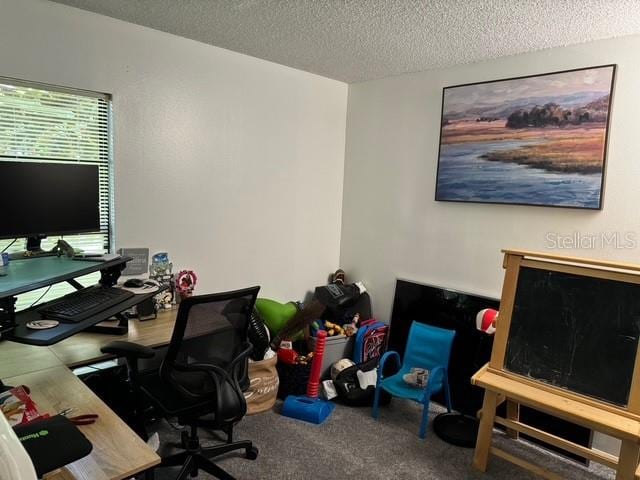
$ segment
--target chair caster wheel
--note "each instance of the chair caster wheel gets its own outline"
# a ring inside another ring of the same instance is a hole
[[[245,454],[246,459],[252,460],[256,460],[258,456],[259,451],[257,447],[253,446],[251,447],[246,449]]]

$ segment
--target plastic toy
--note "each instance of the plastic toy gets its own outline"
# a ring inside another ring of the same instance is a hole
[[[277,353],[278,359],[281,362],[288,365],[295,365],[297,359],[299,355],[295,350],[286,348],[280,348]]]
[[[160,252],[152,255],[152,263],[150,267],[150,277],[153,278],[171,275],[171,272],[173,265],[169,260],[168,253],[164,252]]]
[[[496,330],[497,320],[499,312],[494,309],[484,309],[479,311],[476,317],[476,323],[477,329],[484,332],[488,334],[493,334]]]
[[[149,268],[149,277],[161,284],[169,287],[170,288],[156,298],[157,308],[170,309],[175,305],[175,293],[174,274],[171,273],[173,265],[169,260],[168,252],[160,252],[152,255],[152,262]]]
[[[305,355],[299,355],[296,359],[296,363],[302,365],[306,365],[310,362],[311,362],[314,356],[314,352],[310,352],[309,354]]]
[[[282,414],[288,417],[297,419],[316,424],[321,424],[330,416],[336,406],[329,401],[323,400],[318,397],[322,362],[326,343],[326,331],[319,331],[318,333],[315,354],[313,358],[310,377],[307,386],[307,396],[299,396],[289,395],[285,400],[282,410]]]
[[[279,348],[281,340],[289,339],[294,340],[302,338],[304,329],[313,323],[316,319],[320,318],[325,309],[324,305],[315,299],[313,299],[297,310],[296,314],[284,325],[271,341],[271,347],[275,349]]]
[[[331,337],[331,336],[340,335],[344,335],[344,329],[340,326],[334,323],[327,321],[325,323],[325,328],[327,331],[327,335]]]
[[[344,333],[347,337],[351,337],[357,333],[358,328],[352,324],[344,324],[343,327]]]
[[[415,388],[423,389],[426,385],[429,377],[430,372],[426,369],[416,367],[412,367],[409,373],[404,374],[402,378],[403,378],[404,382],[411,386]]]
[[[337,376],[341,371],[356,364],[350,359],[344,358],[335,362],[331,367],[331,380],[335,380]]]
[[[332,275],[331,282],[329,283],[344,284],[345,280],[345,273],[342,269],[339,269]]]
[[[283,304],[274,300],[263,298],[258,298],[255,305],[263,320],[273,336],[277,335],[284,326],[294,317],[298,310],[295,304],[291,302]]]

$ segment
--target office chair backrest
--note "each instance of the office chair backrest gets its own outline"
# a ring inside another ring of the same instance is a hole
[[[180,302],[172,338],[160,370],[161,377],[175,387],[183,394],[192,398],[203,397],[212,392],[213,385],[208,375],[188,370],[188,366],[196,363],[215,365],[226,370],[231,362],[247,345],[247,334],[250,316],[260,287],[252,287],[245,289],[222,293],[196,296],[184,299]],[[247,360],[239,363],[239,368],[229,374],[235,376],[241,386],[248,383]]]
[[[448,366],[451,349],[455,332],[451,330],[442,329],[437,327],[420,323],[414,321],[411,326],[409,334],[403,362],[404,368],[408,370],[412,367],[417,366],[430,369],[438,365]]]

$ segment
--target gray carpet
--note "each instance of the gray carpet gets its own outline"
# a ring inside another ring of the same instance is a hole
[[[216,462],[240,480],[266,479],[297,479],[336,480],[349,478],[374,480],[391,479],[458,479],[471,480],[510,479],[526,480],[538,478],[516,466],[493,456],[486,475],[471,469],[473,450],[456,447],[442,441],[430,429],[425,440],[420,440],[417,435],[421,411],[419,406],[410,402],[394,399],[389,407],[382,407],[379,421],[372,420],[369,408],[351,408],[338,406],[325,424],[318,426],[281,416],[278,412],[281,404],[276,405],[273,411],[245,418],[236,427],[236,439],[251,439],[260,448],[260,455],[256,461],[245,460],[240,452],[223,456]],[[593,463],[588,469],[538,448],[525,441],[513,441],[496,432],[496,444],[508,451],[547,467],[569,480],[614,479],[613,470]],[[177,442],[180,432],[166,423],[156,425],[162,442]],[[175,477],[177,470],[160,468],[155,475],[157,480],[167,480]],[[202,432],[203,444],[211,444],[215,436]],[[434,405],[431,409],[431,419],[443,410]],[[211,479],[209,475],[200,473],[200,479]]]

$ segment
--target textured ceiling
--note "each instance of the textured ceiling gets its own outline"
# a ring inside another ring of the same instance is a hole
[[[543,49],[600,39],[640,33],[640,0],[247,0],[53,0],[58,2],[160,30],[350,83]]]

